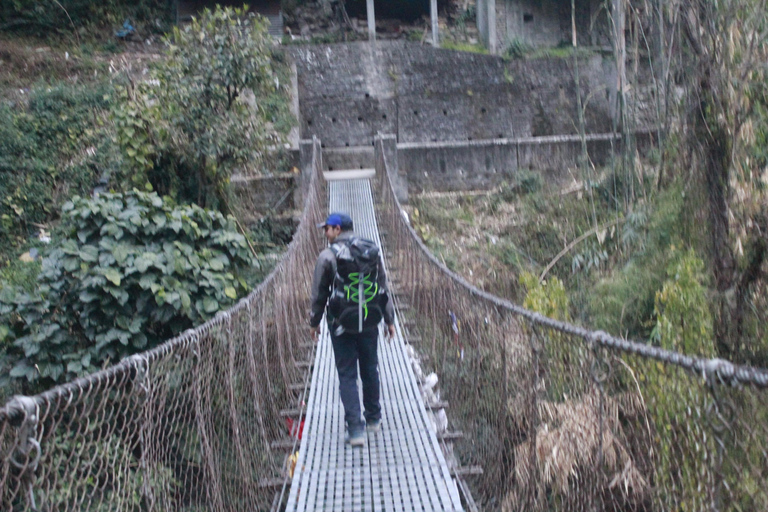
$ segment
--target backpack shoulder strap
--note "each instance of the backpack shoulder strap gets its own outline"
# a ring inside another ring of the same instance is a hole
[[[336,258],[338,255],[341,250],[342,245],[348,246],[352,244],[355,239],[353,238],[346,239],[335,241],[328,247],[333,253]]]

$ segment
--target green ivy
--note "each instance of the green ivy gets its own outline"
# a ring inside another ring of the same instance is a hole
[[[59,217],[59,207],[72,194],[89,193],[100,177],[111,172],[119,155],[114,149],[108,127],[104,125],[107,110],[111,104],[111,86],[104,83],[87,86],[56,85],[38,87],[30,91],[28,106],[12,108],[8,106],[0,106],[0,227],[0,241],[5,253],[10,246],[23,244],[31,232],[37,231],[40,224],[46,224]]]
[[[132,512],[139,512],[147,509],[141,505],[147,489],[164,496],[178,490],[181,486],[172,469],[161,464],[143,465],[137,456],[136,437],[131,438],[126,429],[107,435],[94,430],[96,425],[89,426],[88,435],[84,435],[73,428],[81,425],[60,425],[55,434],[47,440],[50,472],[49,478],[56,478],[56,484],[47,488],[39,481],[33,486],[35,499],[39,507],[46,510],[61,510],[70,508],[81,501],[82,494],[94,498],[87,508],[91,512],[110,512],[115,510],[115,502],[120,503],[120,509]],[[99,468],[86,478],[71,478],[80,460],[88,460],[92,468]],[[103,481],[103,471],[109,471],[112,476],[107,482]],[[113,404],[130,409],[136,403]]]
[[[667,270],[668,277],[661,290],[656,292],[654,311],[657,321],[651,337],[660,343],[663,348],[701,357],[713,357],[715,353],[713,341],[713,328],[712,319],[708,304],[703,263],[691,249],[683,253],[677,253],[673,245],[672,250],[673,256]]]
[[[567,335],[553,329],[529,327],[529,334],[543,345],[543,367],[547,369],[546,382],[546,399],[555,402],[567,402],[587,392],[588,382],[574,377],[586,371],[585,365],[589,358],[584,345],[577,343]],[[529,272],[521,272],[520,282],[527,291],[523,304],[524,307],[553,319],[563,321],[570,321],[569,300],[564,284],[554,275],[545,281],[540,281],[537,276]]]
[[[254,263],[243,236],[237,232],[234,219],[193,205],[178,207],[154,193],[133,191],[125,194],[103,194],[92,199],[76,198],[64,206],[65,238],[53,247],[43,261],[37,289],[29,294],[9,285],[0,289],[0,347],[4,344],[13,363],[9,377],[51,384],[86,374],[129,355],[155,346],[168,338],[208,319],[249,290],[244,274]]]

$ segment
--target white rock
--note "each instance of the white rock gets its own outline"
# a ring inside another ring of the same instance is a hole
[[[435,413],[433,413],[434,417],[434,423],[437,434],[438,433],[446,432],[448,423],[447,415],[444,409],[441,409]]]
[[[412,364],[412,368],[415,376],[418,382],[422,382],[424,379],[423,371],[419,362],[417,361],[413,361]]]

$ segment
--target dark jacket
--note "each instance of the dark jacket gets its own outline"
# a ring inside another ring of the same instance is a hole
[[[336,271],[336,258],[331,248],[325,248],[318,257],[314,271],[311,294],[311,306],[310,327],[317,327],[320,323],[328,300]],[[386,324],[391,326],[394,322],[394,312],[392,300],[388,300],[382,314]],[[380,289],[386,290],[386,274],[381,261],[379,259],[378,274],[378,285]],[[354,232],[346,231],[339,234],[334,242],[346,240],[354,237]]]

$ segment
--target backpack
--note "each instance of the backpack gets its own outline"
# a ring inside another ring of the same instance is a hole
[[[329,313],[335,325],[343,328],[336,333],[347,331],[361,332],[365,329],[377,326],[383,317],[384,301],[388,299],[385,290],[378,287],[378,268],[380,256],[379,249],[375,242],[361,238],[351,238],[331,244],[330,248],[336,258],[337,268],[329,301]]]

